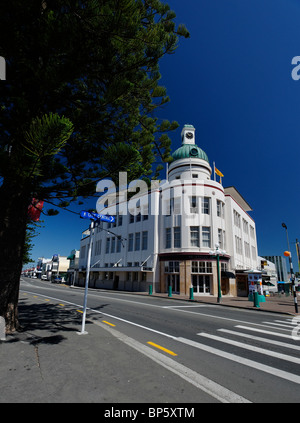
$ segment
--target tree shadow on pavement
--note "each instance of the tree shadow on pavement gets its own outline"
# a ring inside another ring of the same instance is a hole
[[[12,342],[23,341],[25,340],[33,345],[42,344],[57,344],[66,339],[66,333],[78,331],[80,328],[82,320],[82,315],[77,312],[74,308],[57,304],[45,303],[33,303],[23,298],[19,303],[19,318],[21,329],[18,333],[13,336]],[[87,320],[86,325],[90,324]]]

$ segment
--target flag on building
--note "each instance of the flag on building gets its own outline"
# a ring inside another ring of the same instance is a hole
[[[215,167],[215,172],[218,176],[223,177],[225,176]]]

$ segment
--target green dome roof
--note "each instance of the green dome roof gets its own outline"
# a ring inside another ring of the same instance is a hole
[[[208,157],[204,151],[196,145],[194,144],[183,144],[182,146],[175,151],[172,155],[174,161],[187,158],[196,158],[204,160],[208,162],[209,164],[209,161]]]

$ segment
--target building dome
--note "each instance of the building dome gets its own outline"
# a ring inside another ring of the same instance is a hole
[[[208,162],[209,164],[209,160],[207,154],[200,148],[197,145],[193,144],[184,144],[179,148],[172,154],[173,160],[174,161],[182,159],[191,158],[196,158],[204,160]]]

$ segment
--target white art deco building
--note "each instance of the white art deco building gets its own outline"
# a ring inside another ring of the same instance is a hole
[[[224,295],[247,296],[248,278],[246,271],[257,267],[257,245],[255,223],[248,213],[251,207],[233,186],[225,188],[212,177],[213,171],[206,153],[195,144],[195,128],[191,125],[185,125],[182,131],[182,146],[173,153],[173,161],[167,170],[167,178],[159,184],[153,185],[151,189],[140,190],[127,202],[125,195],[116,196],[114,192],[106,196],[108,207],[102,208],[104,196],[97,208],[98,213],[114,215],[117,221],[113,224],[103,223],[94,229],[91,237],[91,230],[84,231],[81,242],[79,266],[79,284],[84,285],[89,245],[92,237],[90,277],[90,286],[99,288],[140,291],[148,291],[150,285],[154,292],[168,292],[170,285],[174,294],[178,293],[188,295],[192,286],[194,296],[205,295],[218,296],[218,283]],[[129,191],[135,191],[134,185],[131,185]]]

